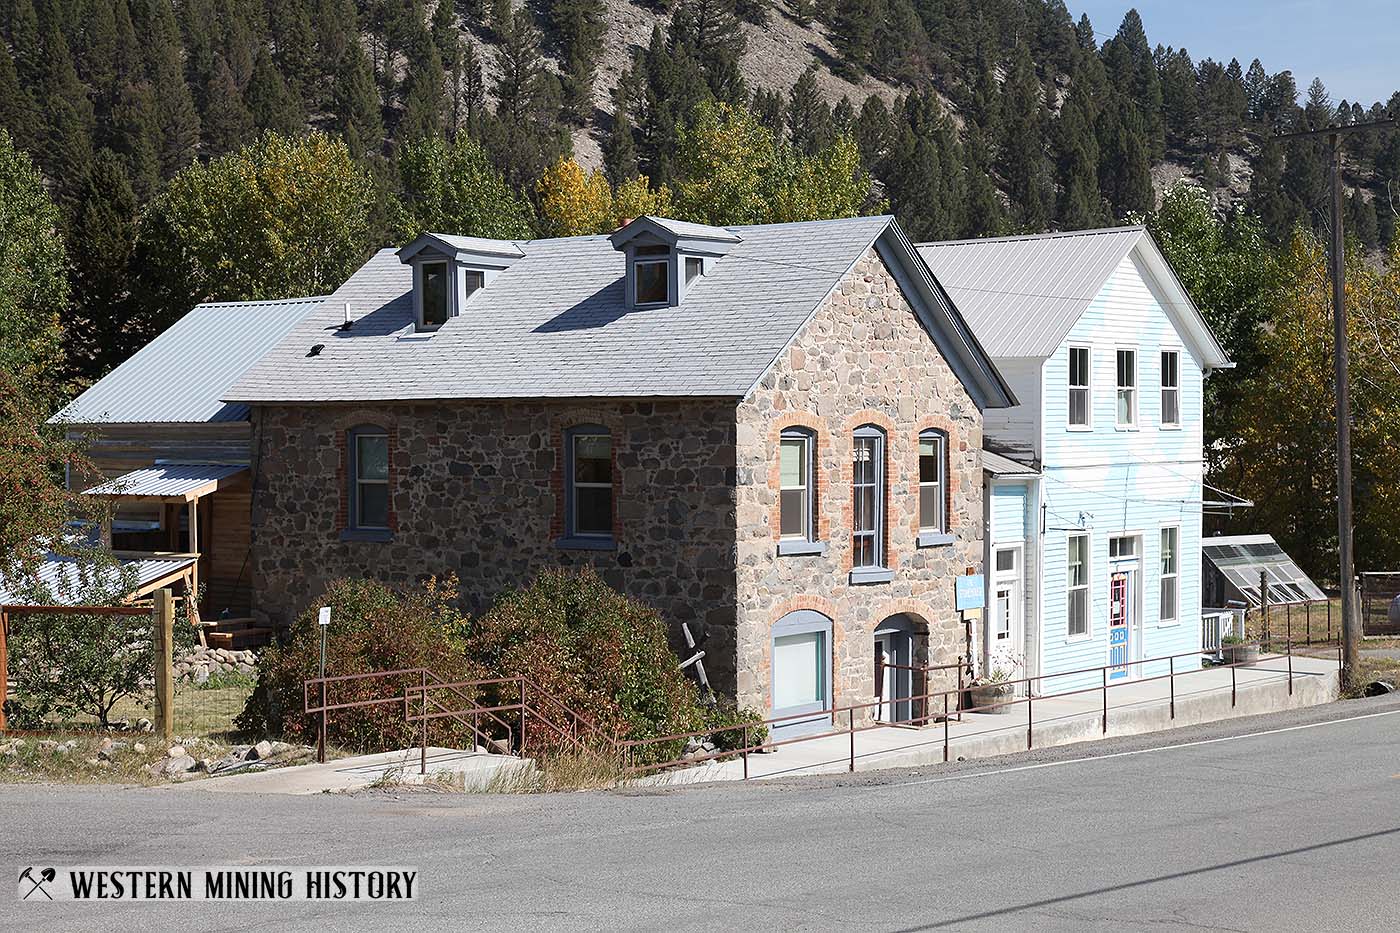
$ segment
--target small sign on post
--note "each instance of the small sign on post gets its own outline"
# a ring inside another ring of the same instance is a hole
[[[325,679],[327,634],[331,619],[331,606],[321,606],[318,611],[318,622],[320,630],[320,661],[319,665],[320,677],[321,711],[318,731],[317,754],[318,761],[324,764],[327,728],[327,692]]]
[[[955,589],[956,610],[962,612],[982,609],[985,605],[985,589],[984,574],[968,574],[956,578]]]

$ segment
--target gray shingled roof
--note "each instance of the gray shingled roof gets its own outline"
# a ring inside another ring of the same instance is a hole
[[[410,270],[390,249],[381,250],[223,395],[238,402],[645,396],[743,396],[861,255],[892,225],[891,217],[877,217],[729,228],[742,237],[708,274],[688,288],[681,306],[634,310],[623,303],[624,256],[602,236],[521,241],[525,255],[471,297],[463,312],[432,334],[414,334]],[[349,331],[338,330],[347,302],[355,324]]]
[[[303,318],[322,304],[323,297],[284,300],[201,304],[79,396],[54,417],[55,421],[95,423],[159,423],[226,422],[247,419],[247,406],[221,400],[236,381]]]
[[[1107,229],[918,244],[917,251],[952,298],[988,354],[994,359],[1047,357],[1053,354],[1123,259],[1135,249],[1154,277],[1176,296],[1166,302],[1185,338],[1193,342],[1208,367],[1232,366],[1203,317],[1144,226],[1127,226]]]

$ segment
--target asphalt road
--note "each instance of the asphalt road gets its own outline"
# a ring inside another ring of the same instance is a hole
[[[259,797],[166,790],[0,786],[0,851],[10,864],[210,865],[243,863],[417,865],[422,897],[412,904],[13,904],[0,913],[0,930],[419,930],[466,929],[595,930],[1162,930],[1363,930],[1400,928],[1400,695],[987,761],[856,776],[643,791],[499,797],[380,791],[351,797]]]

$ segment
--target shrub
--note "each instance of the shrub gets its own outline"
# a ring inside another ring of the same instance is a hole
[[[731,727],[748,725],[747,738],[747,747],[761,746],[768,739],[768,730],[760,713],[750,708],[739,708],[729,701],[721,701],[708,710],[706,727],[712,730],[711,739],[717,750],[722,752],[735,751],[745,747],[745,730]]]
[[[667,625],[655,610],[612,589],[588,567],[577,571],[547,569],[526,588],[503,595],[487,613],[473,621],[465,647],[472,663],[485,676],[509,677],[522,675],[569,708],[591,719],[603,736],[635,740],[704,729],[705,715],[694,687],[682,671],[667,641]],[[548,754],[568,748],[562,738],[541,724],[528,733],[531,753]],[[683,742],[650,745],[638,759],[663,760],[679,756]],[[495,691],[497,701],[504,704],[518,701],[518,688],[512,682]]]
[[[465,620],[455,608],[455,579],[441,585],[432,580],[420,590],[398,591],[372,580],[341,579],[329,584],[324,594],[297,617],[284,644],[268,647],[260,658],[258,683],[236,723],[240,729],[310,743],[315,741],[320,716],[307,716],[304,712],[304,681],[318,676],[321,631],[317,619],[319,606],[330,606],[333,614],[327,641],[326,675],[335,676],[425,667],[449,683],[468,679],[469,668],[460,644]],[[405,721],[402,701],[330,712],[327,727],[327,744],[355,750],[384,750],[418,745],[421,726]],[[330,705],[404,694],[405,687],[419,684],[419,677],[410,675],[341,682],[327,686]],[[429,743],[471,748],[470,727],[454,718],[432,720]],[[447,705],[449,700],[440,693],[433,695]]]
[[[122,699],[147,692],[154,678],[152,616],[93,614],[28,614],[16,617],[8,642],[9,664],[15,675],[14,691],[6,701],[6,713],[17,729],[39,728],[45,721],[70,720],[79,715],[90,715],[105,727],[112,709]],[[20,595],[17,602],[39,605],[114,606],[122,604],[135,588],[135,571],[121,564],[110,552],[100,548],[81,548],[51,586],[34,576],[16,575],[6,584]],[[179,602],[174,622],[172,658],[195,641],[184,601]]]

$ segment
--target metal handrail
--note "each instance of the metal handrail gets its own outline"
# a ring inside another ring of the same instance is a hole
[[[624,758],[624,770],[630,774],[650,772],[678,765],[692,765],[737,755],[743,758],[744,778],[748,779],[748,755],[789,745],[847,734],[852,736],[850,770],[854,771],[854,733],[887,727],[888,723],[878,722],[855,727],[855,713],[887,704],[888,700],[873,701],[832,707],[818,711],[769,718],[758,724],[746,724],[618,742],[618,747]],[[903,698],[899,702],[942,699],[944,730],[943,757],[948,761],[950,740],[948,726],[951,712],[985,712],[1023,703],[1028,706],[1027,749],[1033,748],[1033,703],[1037,700],[1051,700],[1100,691],[1104,698],[1102,721],[1105,734],[1108,726],[1108,690],[1113,687],[1171,679],[1170,716],[1175,719],[1175,678],[1204,670],[1231,669],[1231,707],[1237,702],[1236,668],[1255,665],[1263,661],[1287,658],[1288,691],[1293,693],[1292,643],[1288,642],[1286,653],[1271,653],[1256,659],[1179,672],[1174,671],[1174,659],[1182,657],[1201,657],[1202,651],[1194,651],[1084,669],[1003,681],[997,685],[1012,685],[1057,677],[1102,672],[1101,686],[1082,688],[1037,697],[1032,694],[992,703],[950,710],[949,699],[965,693],[966,687]],[[746,741],[741,748],[641,765],[627,765],[635,749],[665,742],[704,737],[743,729]],[[769,727],[791,721],[830,717],[834,725],[843,712],[847,718],[847,728],[755,744],[748,742],[749,730],[758,726]],[[1107,678],[1108,671],[1128,666],[1161,663],[1169,663],[1169,674],[1111,684]],[[1231,646],[1235,648],[1256,647],[1263,651],[1263,640]],[[1342,664],[1339,646],[1338,665]]]

